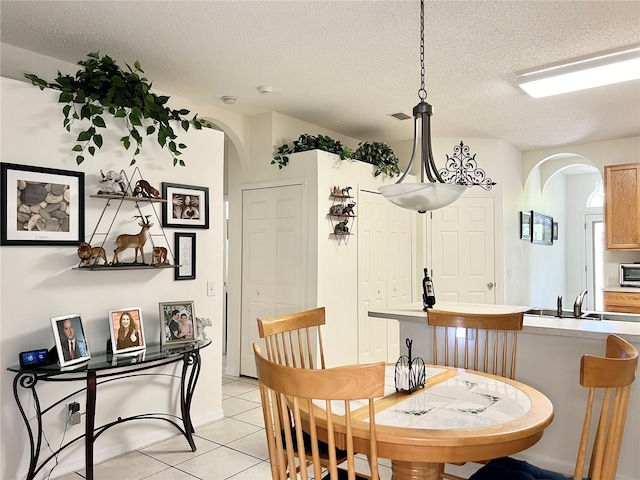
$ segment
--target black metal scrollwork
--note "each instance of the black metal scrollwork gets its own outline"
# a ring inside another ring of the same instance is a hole
[[[447,159],[444,168],[439,171],[442,178],[445,183],[457,184],[470,186],[479,186],[488,191],[497,183],[490,178],[486,177],[485,171],[477,166],[476,154],[470,155],[470,148],[461,141],[460,144],[455,146],[453,156],[447,155]]]

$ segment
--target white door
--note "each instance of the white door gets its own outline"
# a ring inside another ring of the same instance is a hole
[[[358,230],[357,234],[358,248],[358,363],[368,363],[387,360],[387,319],[368,318],[368,310],[386,306],[387,292],[387,284],[386,257],[388,253],[385,248],[386,205],[388,201],[378,194],[364,191],[359,191],[358,207]]]
[[[243,190],[242,301],[240,374],[255,377],[256,373],[252,346],[254,342],[264,345],[257,334],[257,318],[274,316],[304,310],[306,306],[305,301],[307,262],[305,248],[307,244],[305,222],[303,216],[304,190],[302,185],[289,185],[270,188]]]
[[[583,306],[583,310],[597,310],[602,311],[604,308],[603,295],[602,290],[605,286],[604,275],[604,253],[605,249],[604,240],[604,226],[602,214],[585,214],[585,250],[586,278],[584,282],[585,288],[589,293],[586,297],[586,302]]]
[[[465,197],[446,207],[432,212],[431,223],[430,260],[437,301],[495,304],[495,272],[494,259],[495,255],[494,232],[494,199],[490,197]]]

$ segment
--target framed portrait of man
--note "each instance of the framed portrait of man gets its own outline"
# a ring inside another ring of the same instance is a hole
[[[146,344],[143,325],[141,307],[126,307],[108,311],[112,350],[114,354],[118,354],[128,352],[134,352],[145,348]]]
[[[178,302],[168,302],[159,304],[159,309],[161,340],[162,346],[170,346],[194,342],[196,340],[195,329],[195,314],[193,301],[182,301]]]
[[[89,360],[91,356],[80,314],[68,314],[51,318],[52,327],[60,366],[63,367],[80,363]]]

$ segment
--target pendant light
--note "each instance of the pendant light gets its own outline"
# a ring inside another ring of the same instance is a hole
[[[433,156],[431,146],[431,139],[430,118],[434,112],[432,106],[426,102],[424,55],[424,0],[420,1],[420,41],[421,85],[418,91],[419,103],[413,108],[414,124],[414,134],[412,154],[408,167],[396,184],[379,187],[379,192],[389,201],[401,207],[422,213],[444,207],[452,203],[462,196],[468,189],[467,185],[445,183],[438,172]],[[418,141],[418,119],[421,124],[420,152],[421,164],[420,182],[412,183],[402,183],[412,168],[416,153]],[[425,183],[425,172],[429,181]]]

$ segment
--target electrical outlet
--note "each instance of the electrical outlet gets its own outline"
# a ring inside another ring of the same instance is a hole
[[[73,402],[68,404],[68,411],[73,414],[80,411],[80,404],[77,402]]]
[[[207,296],[215,296],[215,282],[213,281],[207,281]]]
[[[80,423],[81,416],[80,411],[80,404],[77,402],[72,402],[67,405],[67,410],[69,414],[68,423],[70,425],[75,425]]]
[[[74,412],[76,413],[72,413],[68,421],[69,425],[75,425],[79,424],[81,419],[81,414],[78,412]]]

